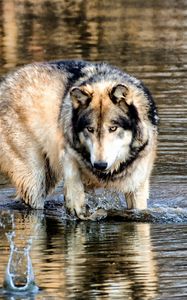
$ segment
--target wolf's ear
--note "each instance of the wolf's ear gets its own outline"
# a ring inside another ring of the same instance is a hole
[[[110,97],[114,104],[116,104],[122,101],[126,101],[128,93],[128,89],[127,86],[126,86],[122,84],[119,84],[113,87],[111,92]]]
[[[91,100],[91,96],[81,89],[82,88],[77,87],[73,87],[70,92],[70,93],[72,100],[73,106],[76,110],[79,106],[88,106]]]

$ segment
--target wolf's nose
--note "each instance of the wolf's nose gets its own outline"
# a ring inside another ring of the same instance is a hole
[[[102,171],[106,169],[108,164],[106,162],[100,161],[98,161],[94,163],[94,168],[96,168],[98,170]]]

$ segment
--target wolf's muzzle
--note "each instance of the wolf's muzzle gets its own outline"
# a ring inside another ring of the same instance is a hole
[[[98,161],[96,162],[95,162],[93,166],[94,166],[95,169],[102,171],[106,170],[106,169],[108,165],[106,162],[102,161]]]

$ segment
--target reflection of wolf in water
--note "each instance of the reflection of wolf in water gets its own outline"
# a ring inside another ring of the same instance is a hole
[[[97,223],[93,222],[89,223],[78,223],[76,227],[70,226],[63,232],[59,233],[54,236],[54,231],[49,229],[54,227],[48,218],[48,227],[47,234],[51,236],[52,241],[61,241],[60,236],[65,236],[65,248],[64,253],[66,265],[66,272],[64,277],[66,292],[70,298],[75,299],[140,299],[147,300],[156,299],[158,287],[158,278],[156,262],[151,241],[150,224],[120,223]]]
[[[152,98],[149,92],[140,81],[115,68],[103,63],[91,63],[80,61],[61,61],[61,62],[33,64],[21,68],[4,78],[0,87],[0,168],[7,173],[16,187],[18,195],[29,205],[34,208],[43,208],[46,196],[55,186],[63,175],[66,206],[71,212],[83,219],[88,217],[85,207],[85,200],[84,187],[103,187],[117,189],[125,194],[128,208],[137,208],[142,209],[146,208],[149,189],[149,179],[155,156],[157,133],[157,112]]]

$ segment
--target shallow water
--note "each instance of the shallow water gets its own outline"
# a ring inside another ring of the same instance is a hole
[[[58,219],[35,214],[28,214],[14,213],[14,228],[15,236],[14,240],[16,247],[23,250],[28,240],[32,240],[31,258],[35,274],[36,283],[40,288],[38,293],[25,299],[71,299],[179,299],[186,299],[187,293],[187,271],[186,260],[187,238],[187,225],[167,225],[126,223],[117,221],[108,222],[63,222]],[[3,281],[3,275],[7,264],[9,252],[8,241],[4,234],[11,231],[11,213],[1,214],[1,223],[6,222],[7,226],[0,228],[0,280]],[[5,299],[24,299],[12,294],[14,298]],[[3,289],[0,293],[3,294]]]
[[[41,289],[37,295],[0,295],[4,299],[68,299],[187,299],[187,278],[186,261],[187,249],[187,169],[187,102],[186,98],[187,86],[187,33],[186,28],[187,4],[184,0],[156,1],[152,0],[76,1],[54,0],[56,1],[0,0],[0,76],[17,66],[34,61],[78,58],[94,61],[104,60],[143,80],[152,92],[158,107],[160,118],[160,128],[157,160],[152,178],[151,193],[148,210],[141,213],[136,211],[116,218],[113,209],[124,209],[125,205],[121,198],[114,201],[108,195],[103,201],[97,196],[100,206],[107,208],[110,219],[105,221],[77,223],[69,220],[62,206],[64,196],[54,195],[55,205],[50,202],[44,214],[16,213],[13,209],[21,209],[11,201],[15,192],[4,177],[0,177],[1,190],[0,195],[0,224],[1,239],[0,244],[0,286],[3,286],[4,275],[10,251],[9,244],[5,233],[13,230],[8,220],[12,214],[15,223],[16,243],[23,248],[28,239],[33,240],[30,252],[37,286]],[[90,208],[93,209],[98,205],[93,197],[90,201]],[[127,223],[128,219],[145,223]]]

